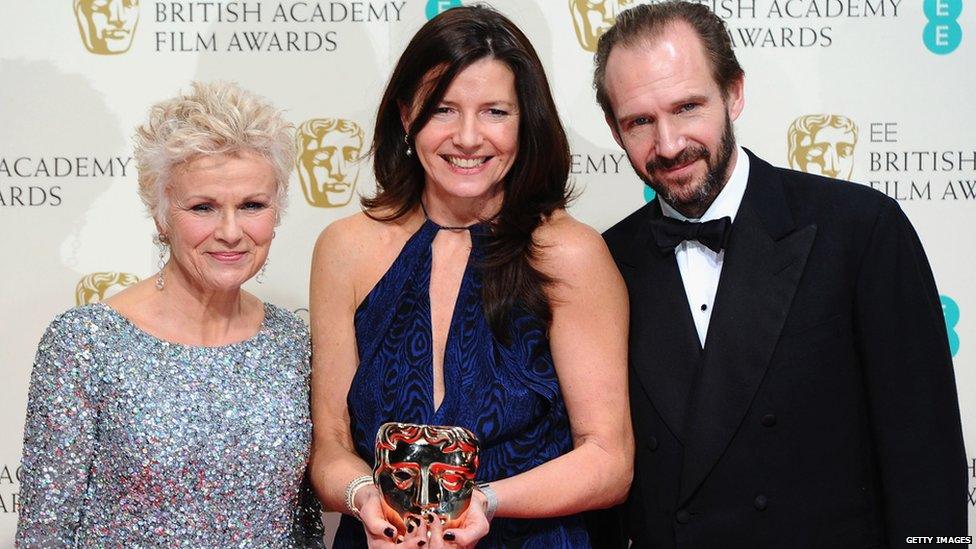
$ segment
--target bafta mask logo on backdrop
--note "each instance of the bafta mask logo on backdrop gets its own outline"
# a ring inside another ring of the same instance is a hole
[[[622,11],[637,4],[637,0],[569,0],[569,6],[578,40],[583,49],[590,52],[595,52],[599,38],[613,25],[618,14]]]
[[[364,133],[361,127],[355,122],[345,119],[322,118],[308,120],[301,124],[296,133],[297,163],[300,180],[304,196],[310,205],[318,207],[339,207],[348,204],[353,197],[360,167],[358,162],[364,143]]]
[[[449,9],[454,7],[458,7],[463,5],[461,0],[427,0],[425,13],[428,20]]]
[[[81,305],[100,302],[123,289],[136,283],[140,280],[136,275],[128,273],[108,272],[95,272],[84,276],[78,283],[75,291],[76,305]]]
[[[854,151],[857,143],[858,129],[856,124],[846,116],[830,114],[811,114],[796,118],[788,129],[788,163],[793,169],[829,177],[850,180],[854,163]]]
[[[139,17],[139,0],[73,0],[74,11],[84,45],[92,53],[103,55],[110,55],[124,53],[130,49]]]

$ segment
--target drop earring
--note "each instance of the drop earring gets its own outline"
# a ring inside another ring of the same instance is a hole
[[[267,267],[269,263],[269,258],[267,258],[255,278],[255,281],[259,284],[263,284],[265,280],[266,272]]]
[[[406,156],[412,156],[413,152],[413,151],[410,144],[408,135],[406,133],[404,136],[404,142],[407,146],[406,151]]]
[[[153,237],[153,241],[158,250],[158,265],[157,263],[158,272],[155,281],[156,290],[161,291],[164,289],[165,283],[163,271],[166,263],[166,253],[168,246],[168,239],[166,235],[162,233],[159,233]]]

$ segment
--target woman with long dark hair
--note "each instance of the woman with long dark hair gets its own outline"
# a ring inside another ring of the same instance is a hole
[[[631,483],[633,450],[626,384],[628,309],[625,287],[599,234],[566,214],[570,160],[568,144],[539,58],[523,33],[508,19],[487,7],[465,7],[448,10],[419,29],[398,61],[380,105],[372,143],[378,194],[363,201],[365,211],[329,225],[317,241],[312,269],[311,309],[313,340],[313,450],[310,464],[314,483],[325,507],[344,512],[335,547],[391,547],[401,541],[410,547],[587,547],[590,543],[578,513],[622,502]],[[382,514],[379,490],[369,481],[377,428],[388,421],[461,426],[475,433],[481,441],[480,484],[462,524],[395,524]]]

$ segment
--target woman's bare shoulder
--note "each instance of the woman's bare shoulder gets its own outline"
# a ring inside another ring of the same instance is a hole
[[[577,303],[589,303],[591,297],[604,305],[613,301],[626,303],[626,295],[623,280],[600,233],[588,225],[575,219],[565,211],[559,210],[538,228],[534,236],[539,249],[537,268],[557,282],[548,291],[554,304]]]
[[[382,211],[369,216],[364,211],[335,221],[322,231],[315,246],[312,265],[313,287],[348,288],[351,301],[358,304],[387,270],[409,238],[418,228],[417,217],[411,214],[392,220],[382,220]]]
[[[369,256],[374,249],[382,249],[402,238],[404,234],[408,234],[407,221],[402,219],[386,221],[382,220],[381,212],[375,215],[369,215],[365,212],[358,212],[349,216],[334,221],[327,225],[320,234],[316,243],[316,251],[330,251],[341,250],[344,254],[358,256],[365,253]]]
[[[557,210],[545,220],[536,230],[533,236],[536,243],[539,247],[541,261],[555,270],[580,267],[595,259],[609,258],[606,246],[600,233],[588,225],[576,219],[564,210]]]

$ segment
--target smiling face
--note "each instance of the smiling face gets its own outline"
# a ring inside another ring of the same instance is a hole
[[[233,155],[201,156],[175,169],[168,190],[170,203],[166,233],[170,245],[171,259],[167,267],[179,274],[175,277],[167,276],[167,287],[174,281],[184,282],[190,286],[205,291],[234,291],[258,272],[266,260],[276,224],[277,206],[274,202],[276,182],[272,165],[262,157],[250,151]]]
[[[515,87],[515,76],[505,63],[491,58],[485,58],[472,64],[460,72],[451,83],[430,120],[416,133],[413,146],[425,172],[425,199],[429,202],[447,203],[459,201],[500,202],[503,179],[514,163],[518,151],[519,107]],[[401,116],[405,128],[409,128],[414,113],[404,107]],[[421,102],[417,99],[414,108]]]
[[[610,53],[606,70],[606,89],[614,115],[607,119],[615,138],[624,149],[637,174],[667,202],[688,217],[697,218],[705,211],[724,186],[734,165],[735,151],[731,125],[743,108],[743,83],[740,77],[724,93],[715,80],[700,40],[691,27],[683,23],[675,23],[665,28],[660,36],[649,43],[638,44],[633,47],[618,46]]]

